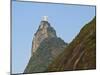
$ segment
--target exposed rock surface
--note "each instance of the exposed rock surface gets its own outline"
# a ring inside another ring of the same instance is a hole
[[[73,40],[65,49],[52,63],[52,64],[49,65],[48,71],[58,71],[73,70],[83,70],[81,69],[85,70],[90,69],[95,69],[96,67],[96,16],[94,19],[83,27],[78,35]]]
[[[28,73],[41,72],[45,72],[47,70],[48,66],[53,60],[56,56],[57,56],[63,51],[67,44],[62,40],[61,39],[57,37],[56,32],[53,28],[54,27],[51,27],[49,22],[47,21],[41,21],[40,25],[36,33],[35,34],[35,35],[32,42],[32,55],[26,68],[24,72],[24,73]]]
[[[41,21],[40,25],[36,33],[35,34],[35,38],[34,36],[33,40],[32,44],[33,42],[32,47],[32,52],[34,52],[36,51],[42,41],[47,38],[52,38],[53,37],[57,38],[55,30],[51,27],[48,21]],[[33,54],[34,53],[32,53],[32,54]]]

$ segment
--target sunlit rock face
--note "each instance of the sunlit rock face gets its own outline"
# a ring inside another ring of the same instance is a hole
[[[47,19],[43,19],[41,22],[39,27],[36,33],[35,34],[34,39],[33,37],[32,48],[32,53],[36,51],[42,41],[46,38],[58,37],[56,35],[56,31],[51,27],[49,21],[48,23]]]
[[[66,46],[67,45],[61,38],[57,37],[56,32],[53,27],[51,27],[50,23],[48,21],[47,17],[44,17],[40,23],[39,27],[37,31],[34,36],[33,40],[32,41],[32,54],[27,66],[26,67],[24,71],[24,73],[32,73],[41,72],[45,72],[47,69],[49,64],[63,51],[64,51],[64,49]]]

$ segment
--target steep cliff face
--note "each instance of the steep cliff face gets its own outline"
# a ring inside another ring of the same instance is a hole
[[[35,38],[34,36],[33,40],[32,44],[33,42],[32,47],[32,54],[35,52],[40,45],[40,44],[44,39],[49,38],[53,38],[53,37],[57,38],[55,30],[51,27],[48,21],[41,21],[40,25],[36,33],[35,34]]]
[[[94,18],[94,19],[83,27],[80,32],[76,37],[65,49],[52,63],[52,64],[49,65],[48,70],[49,71],[58,71],[71,70],[75,70],[94,69],[96,68],[96,18]]]
[[[47,70],[48,66],[53,60],[56,56],[57,56],[63,51],[67,44],[61,39],[57,37],[56,32],[53,28],[54,27],[51,27],[49,22],[47,21],[41,21],[40,25],[36,33],[35,34],[35,35],[32,42],[32,55],[29,61],[28,65],[27,65],[25,70],[24,73],[28,73],[41,72],[45,72]]]

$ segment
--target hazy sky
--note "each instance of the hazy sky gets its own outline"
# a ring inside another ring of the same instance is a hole
[[[15,73],[23,73],[24,70],[28,62],[31,55],[31,49],[32,41],[34,34],[38,28],[40,24],[41,18],[43,16],[48,16],[49,20],[50,23],[52,27],[56,30],[57,36],[62,38],[65,42],[71,42],[73,38],[77,35],[82,27],[91,20],[95,15],[95,7],[93,6],[83,6],[77,5],[53,4],[38,3],[30,2],[17,2],[13,1],[12,6],[12,72]]]

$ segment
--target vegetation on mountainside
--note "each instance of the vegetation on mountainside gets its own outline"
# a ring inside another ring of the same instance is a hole
[[[31,57],[28,64],[25,69],[24,73],[32,73],[41,72],[45,72],[45,71],[48,67],[48,66],[57,55],[61,53],[64,49],[66,45],[66,43],[62,40],[59,38],[47,38],[43,40],[43,43],[42,41],[39,47],[35,53],[34,53],[32,57],[31,55]]]
[[[83,27],[80,31],[78,35],[73,40],[60,55],[50,64],[47,71],[58,71],[71,70],[75,70],[94,69],[96,68],[96,17],[94,17],[94,19]]]

